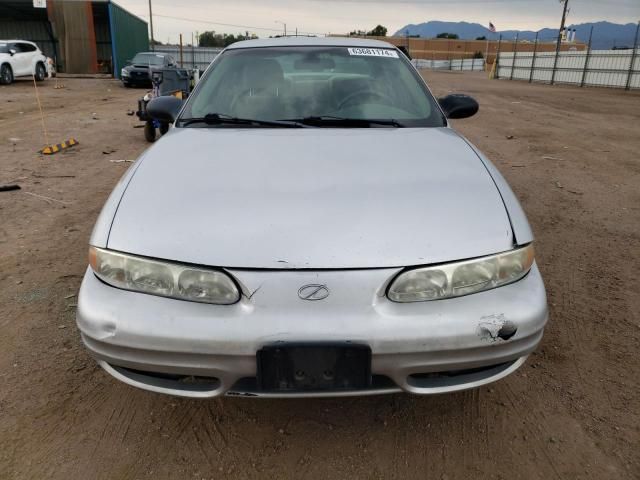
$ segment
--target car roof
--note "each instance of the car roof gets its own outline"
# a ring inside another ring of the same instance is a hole
[[[148,55],[165,56],[169,56],[169,54],[168,53],[160,52],[153,52],[149,51],[151,52],[139,52],[135,54],[138,55],[143,54]]]
[[[359,38],[337,37],[318,37],[296,36],[288,36],[286,37],[268,38],[242,41],[231,44],[226,48],[233,49],[269,47],[298,46],[335,46],[350,47],[373,48],[397,48],[389,43],[377,40]]]
[[[26,40],[14,39],[10,39],[6,40],[0,39],[0,43],[25,43],[37,46],[37,44],[33,42]]]

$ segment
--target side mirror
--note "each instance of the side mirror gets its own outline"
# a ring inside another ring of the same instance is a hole
[[[479,109],[479,104],[475,99],[467,95],[461,94],[453,94],[437,99],[446,116],[451,119],[459,119],[471,117],[477,113]]]
[[[173,96],[161,96],[153,99],[147,104],[147,112],[150,117],[161,122],[168,123],[173,123],[183,105],[183,101]]]
[[[132,65],[132,60],[126,60],[125,65],[127,66]]]
[[[15,49],[10,49],[9,52],[11,56],[14,56],[17,52],[17,50]]]

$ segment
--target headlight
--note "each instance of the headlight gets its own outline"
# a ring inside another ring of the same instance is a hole
[[[239,291],[232,279],[222,271],[197,268],[164,261],[158,261],[102,249],[90,246],[89,255],[90,265],[97,276],[106,283],[119,288],[155,295],[197,302],[227,305],[235,303],[241,298]]]
[[[126,77],[130,76],[129,75],[129,73],[126,69],[122,69],[121,72],[121,76]]]
[[[528,246],[499,254],[467,261],[457,262],[430,267],[413,269],[400,274],[392,283],[388,290],[388,298],[395,302],[413,302],[443,299],[465,295],[491,289],[514,282],[522,278],[529,272],[534,260],[534,250],[532,244]]]

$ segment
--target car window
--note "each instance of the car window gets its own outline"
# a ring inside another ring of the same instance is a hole
[[[164,62],[164,56],[162,55],[150,53],[140,53],[136,54],[132,61],[133,64],[151,65],[158,66],[162,66]]]
[[[30,44],[26,43],[16,43],[18,51],[23,53],[27,53],[32,52],[36,50],[36,47]]]
[[[431,95],[415,70],[405,58],[394,49],[364,49],[344,47],[272,47],[265,48],[231,49],[224,52],[205,76],[187,103],[182,118],[197,118],[212,113],[229,115],[234,117],[266,120],[299,119],[312,116],[332,116],[368,120],[393,119],[407,126],[444,126],[444,120]]]
[[[5,43],[0,43],[0,53],[9,53],[11,47],[9,44]]]

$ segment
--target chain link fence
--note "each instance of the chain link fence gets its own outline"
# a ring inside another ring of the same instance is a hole
[[[483,58],[472,58],[468,59],[435,60],[415,59],[411,62],[419,69],[445,70],[460,71],[483,71],[485,68],[485,62]]]
[[[518,52],[517,48],[511,52],[498,52],[496,63],[494,67],[494,76],[498,79],[521,80],[551,84],[566,84],[583,86],[590,86],[632,89],[640,89],[640,44],[639,46],[640,23],[638,23],[633,46],[625,49],[595,50],[591,48],[593,33],[592,28],[587,51],[537,52],[535,48],[531,51],[523,52]],[[537,37],[534,45],[538,44]]]
[[[180,66],[182,68],[191,70],[197,68],[203,72],[222,50],[221,48],[207,47],[182,46],[168,45],[155,46],[154,52],[166,54],[173,56]]]

